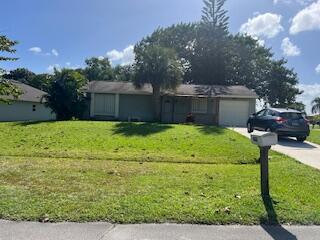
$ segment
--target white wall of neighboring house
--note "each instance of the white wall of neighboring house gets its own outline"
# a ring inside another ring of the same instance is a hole
[[[1,122],[12,121],[44,121],[55,120],[57,115],[53,114],[51,109],[46,107],[43,103],[39,103],[20,101],[14,101],[9,104],[0,102],[0,120]]]

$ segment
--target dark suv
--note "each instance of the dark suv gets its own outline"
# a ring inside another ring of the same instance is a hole
[[[295,110],[289,109],[269,108],[261,111],[250,116],[250,117],[247,123],[247,127],[249,134],[255,130],[269,131],[274,132],[278,134],[278,136],[293,137],[297,138],[298,141],[302,142],[306,140],[310,133],[309,123],[301,112]]]

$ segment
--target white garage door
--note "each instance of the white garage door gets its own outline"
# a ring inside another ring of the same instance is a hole
[[[223,126],[239,126],[243,127],[245,126],[249,116],[249,101],[247,100],[222,100],[220,101],[219,112],[219,124]]]

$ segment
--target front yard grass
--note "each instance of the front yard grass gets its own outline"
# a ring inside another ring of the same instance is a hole
[[[311,133],[309,137],[308,136],[308,141],[318,144],[320,144],[320,128],[315,128],[317,129],[311,129]]]
[[[247,139],[229,130],[212,127],[173,125],[139,124],[120,124],[130,128],[125,131],[117,123],[75,122],[57,122],[36,124],[0,124],[1,138],[6,140],[0,143],[1,150],[0,163],[0,218],[12,220],[38,220],[48,216],[50,221],[106,221],[118,223],[159,223],[163,222],[221,224],[295,223],[300,224],[320,224],[320,172],[277,153],[272,153],[270,163],[270,181],[273,206],[265,206],[260,196],[259,165],[255,162],[259,152]],[[119,145],[123,146],[115,153],[109,154],[114,151]],[[55,153],[63,158],[54,157]],[[102,140],[95,137],[102,136]],[[162,159],[156,158],[163,155]]]
[[[0,139],[5,139],[5,141],[0,141],[1,156],[17,156],[73,158],[119,160],[150,162],[181,162],[204,163],[255,163],[258,151],[255,147],[248,143],[244,137],[232,131],[212,126],[198,126],[172,125],[141,123],[97,122],[75,121],[68,122],[26,123],[0,123]]]

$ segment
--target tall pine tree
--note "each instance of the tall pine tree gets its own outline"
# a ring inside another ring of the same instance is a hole
[[[224,8],[225,0],[204,0],[205,5],[202,12],[202,20],[197,30],[196,40],[194,46],[194,55],[191,61],[192,69],[192,82],[199,84],[215,84],[220,85],[227,84],[227,66],[231,59],[230,48],[230,38],[228,28],[228,19],[227,12]]]

